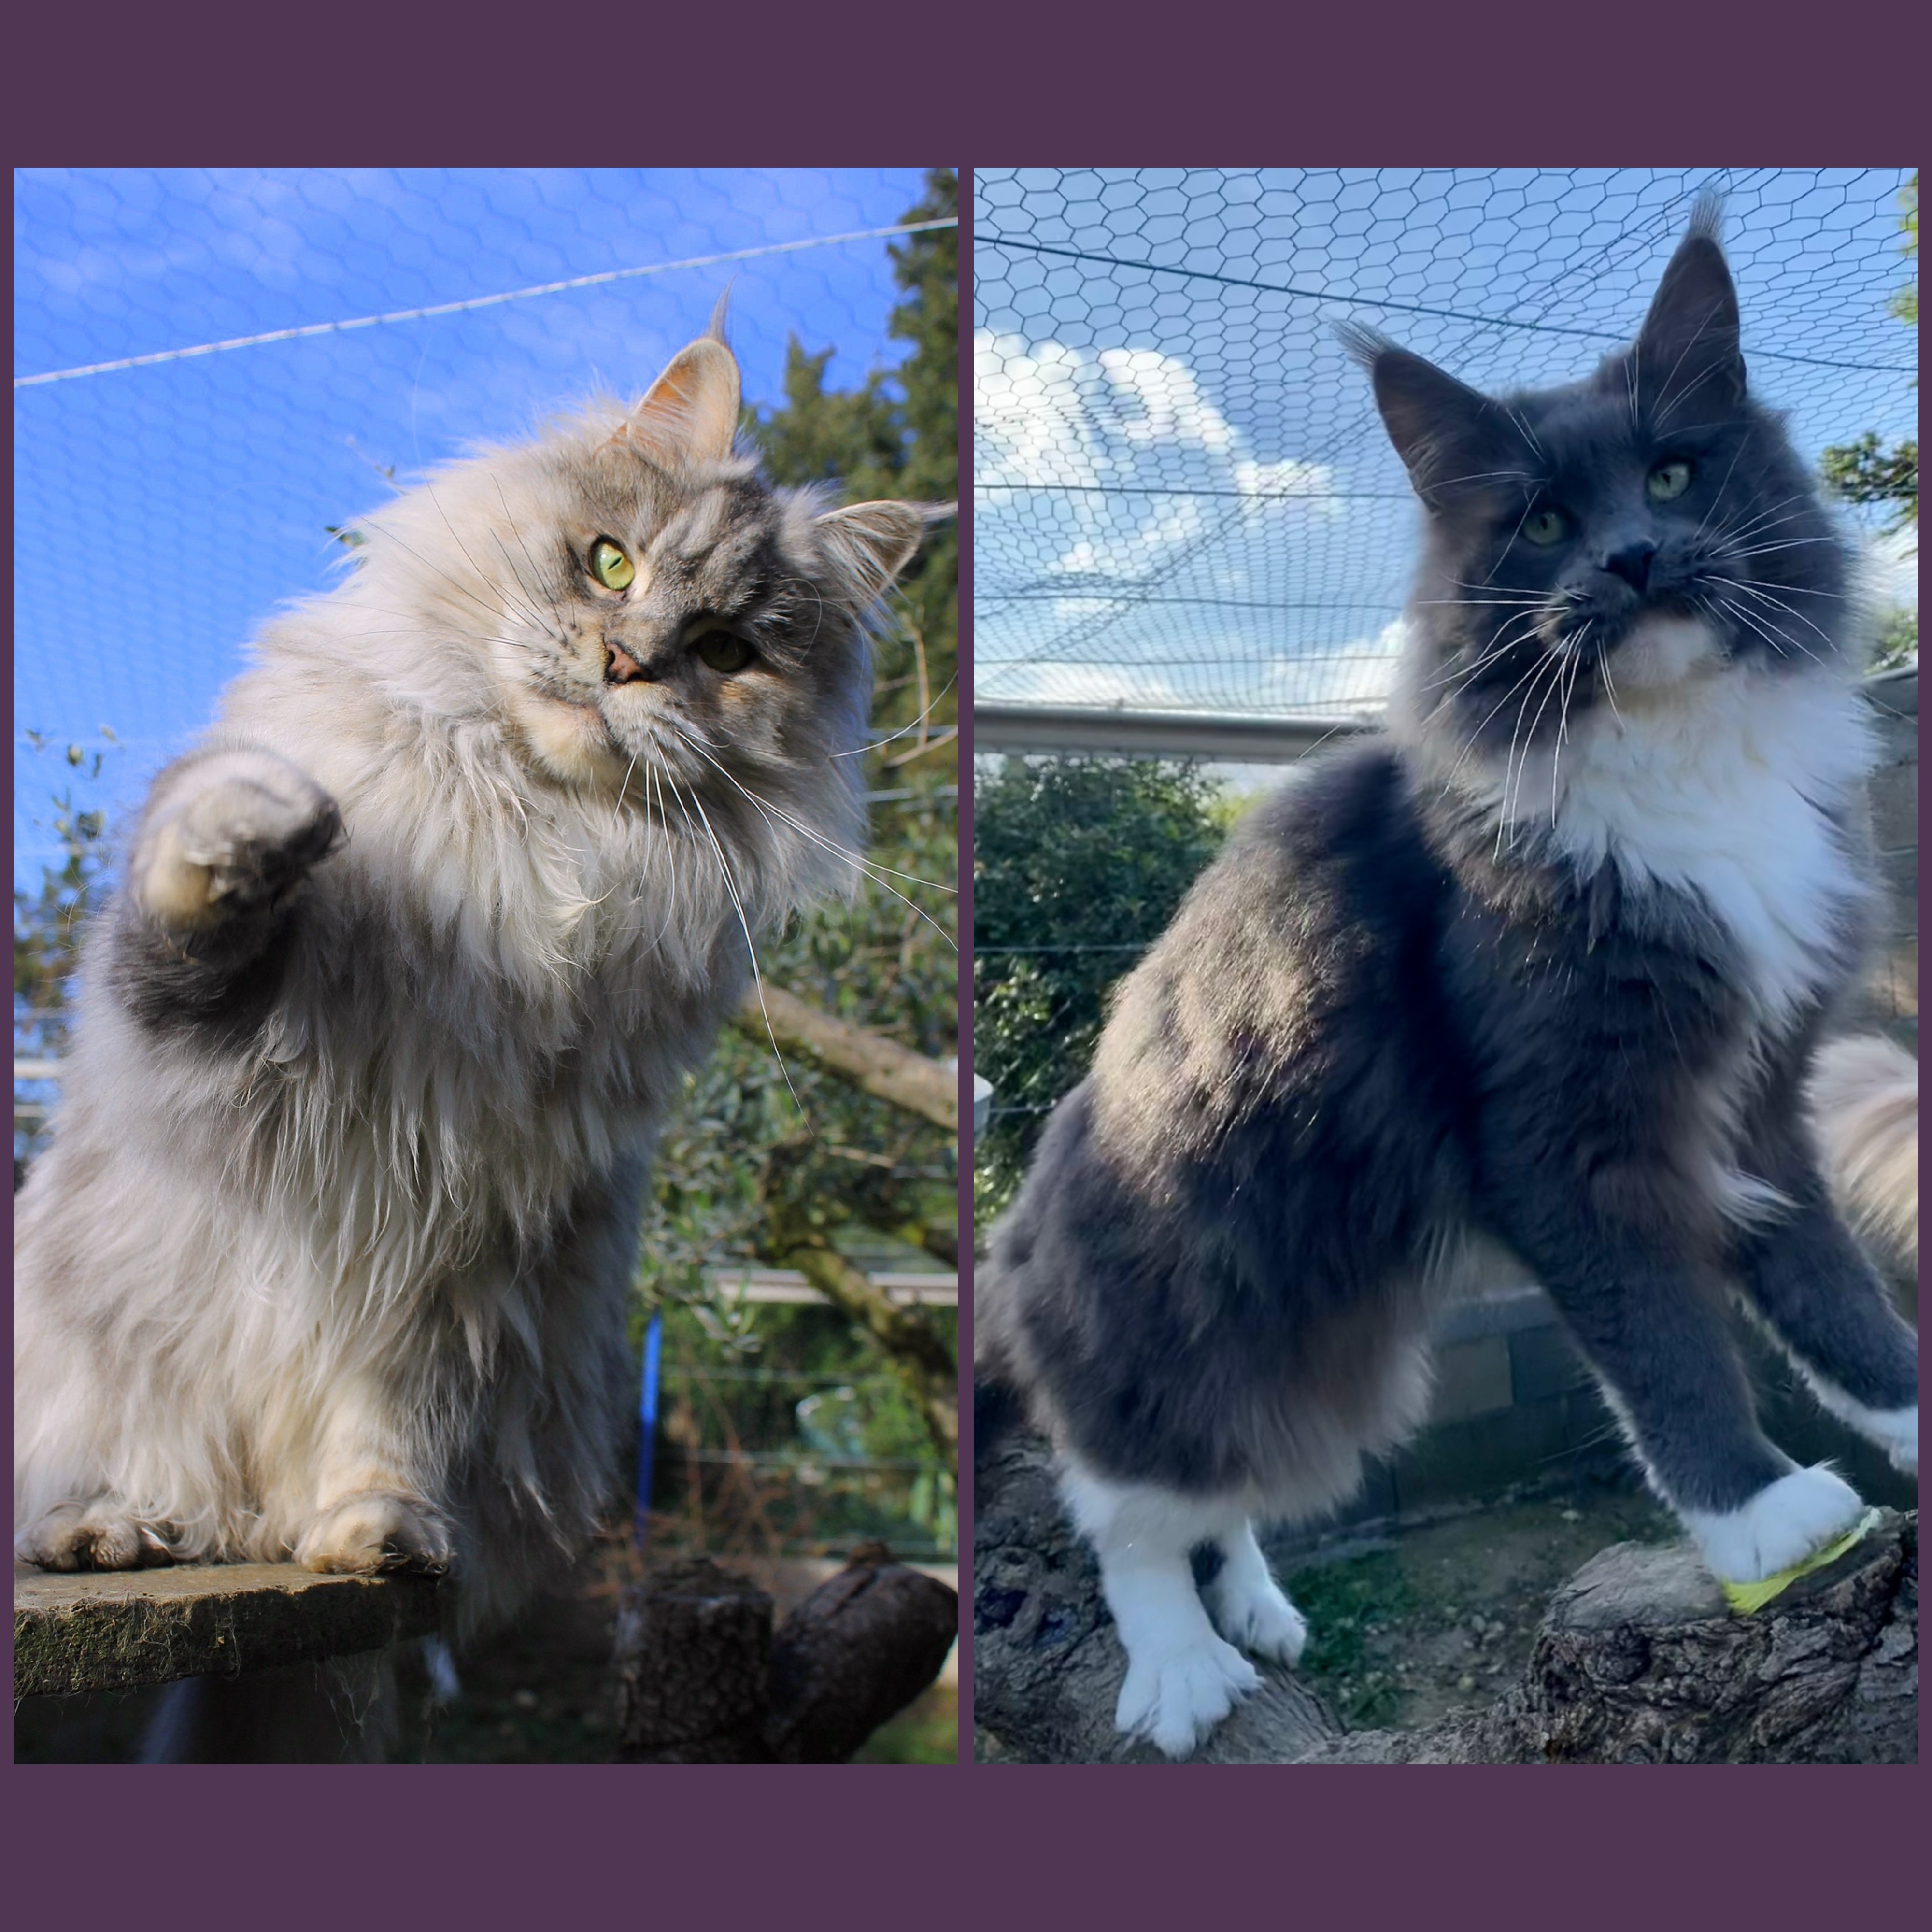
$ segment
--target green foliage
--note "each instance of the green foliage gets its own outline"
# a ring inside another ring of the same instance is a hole
[[[1827,448],[1821,456],[1821,472],[1828,486],[1844,501],[1864,505],[1898,504],[1900,507],[1887,526],[1891,530],[1916,525],[1918,520],[1918,446],[1916,439],[1906,440],[1889,449],[1882,448],[1875,433],[1868,431],[1850,444]]]
[[[1916,438],[1905,440],[1889,450],[1881,448],[1875,433],[1868,432],[1850,444],[1827,448],[1821,456],[1821,472],[1828,486],[1845,501],[1862,505],[1895,505],[1898,506],[1885,527],[1889,533],[1916,528],[1918,520],[1918,451]],[[1915,263],[1918,248],[1918,175],[1916,170],[1900,194],[1900,224],[1905,235],[1903,250]],[[1891,313],[1915,330],[1918,324],[1918,292],[1916,276],[1892,299]]]
[[[64,855],[58,867],[44,867],[39,890],[30,894],[16,884],[14,893],[14,1052],[16,1058],[58,1058],[64,1049],[72,1014],[80,943],[87,916],[103,896],[108,867],[105,813],[76,801],[72,778],[52,797],[50,826]],[[32,1098],[16,1104],[14,1150],[16,1160],[30,1159],[37,1149],[45,1102]],[[88,790],[97,785],[108,752],[69,743],[64,749],[64,761]],[[54,749],[43,734],[29,729],[24,734],[37,757]],[[110,750],[116,745],[113,734],[103,727],[101,735]]]
[[[974,921],[974,1070],[994,1085],[994,1118],[975,1145],[976,1198],[981,1220],[997,1214],[1011,1197],[1050,1106],[1083,1076],[1104,1019],[1107,992],[1168,922],[1184,892],[1219,848],[1226,830],[1222,801],[1214,782],[1190,764],[1069,757],[1006,760],[982,772],[975,788]]]
[[[1918,615],[1916,608],[1899,608],[1892,610],[1881,628],[1870,668],[1875,671],[1896,668],[1916,660],[1918,650]]]

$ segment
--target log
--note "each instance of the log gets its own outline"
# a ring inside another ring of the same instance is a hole
[[[957,1592],[916,1570],[890,1562],[881,1546],[860,1553],[798,1606],[776,1634],[771,1654],[766,1740],[774,1760],[783,1763],[836,1763],[848,1761],[877,1728],[936,1680],[959,1633]]]
[[[1289,1670],[1262,1665],[1262,1688],[1209,1737],[1197,1762],[1328,1763],[1737,1762],[1906,1763],[1917,1761],[1918,1516],[1886,1512],[1872,1533],[1829,1568],[1803,1579],[1753,1617],[1734,1616],[1690,1545],[1617,1544],[1594,1557],[1553,1595],[1523,1675],[1484,1712],[1424,1730],[1345,1733],[1327,1705]],[[1151,1747],[1120,1738],[1111,1716],[1126,1667],[1090,1552],[1070,1531],[1054,1490],[1050,1454],[1036,1438],[1016,1432],[987,1454],[976,1474],[974,1554],[974,1718],[992,1757],[1018,1762],[1163,1762]]]
[[[950,1588],[886,1558],[882,1546],[872,1546],[811,1594],[773,1634],[772,1600],[755,1586],[703,1558],[666,1564],[625,1594],[618,1622],[619,1761],[628,1762],[838,1762],[848,1760],[877,1727],[937,1678],[958,1632],[958,1597]]]
[[[117,1690],[202,1675],[230,1676],[379,1650],[401,1639],[433,1634],[438,1626],[437,1580],[412,1575],[323,1575],[284,1563],[160,1567],[127,1571],[54,1574],[16,1565],[14,1574],[14,1695]]]

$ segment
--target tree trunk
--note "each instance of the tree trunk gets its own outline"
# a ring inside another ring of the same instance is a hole
[[[1262,1666],[1263,1687],[1211,1736],[1196,1755],[1202,1762],[1334,1763],[1722,1762],[1909,1763],[1917,1759],[1918,1517],[1887,1514],[1871,1534],[1832,1566],[1801,1581],[1754,1616],[1734,1616],[1690,1547],[1620,1544],[1600,1552],[1554,1594],[1523,1677],[1485,1712],[1423,1730],[1345,1733],[1324,1702],[1286,1670]],[[1159,1754],[1119,1737],[1112,1714],[1126,1666],[1090,1552],[1066,1525],[1045,1445],[1022,1434],[993,1449],[980,1466],[975,1485],[974,1715],[990,1756],[1026,1762],[1156,1762]]]

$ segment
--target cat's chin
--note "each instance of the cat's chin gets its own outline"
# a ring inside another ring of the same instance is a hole
[[[1619,701],[1627,692],[1660,694],[1672,690],[1691,677],[1713,671],[1724,662],[1726,653],[1723,640],[1704,618],[1684,614],[1655,613],[1640,618],[1613,649],[1608,661]]]
[[[624,784],[628,761],[619,754],[596,706],[569,704],[527,691],[510,694],[509,706],[535,762],[550,776],[586,788],[614,794]]]

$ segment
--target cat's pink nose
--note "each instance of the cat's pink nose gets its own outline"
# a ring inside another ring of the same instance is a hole
[[[607,659],[604,679],[608,684],[621,685],[644,678],[646,674],[640,664],[621,646],[606,643]]]

